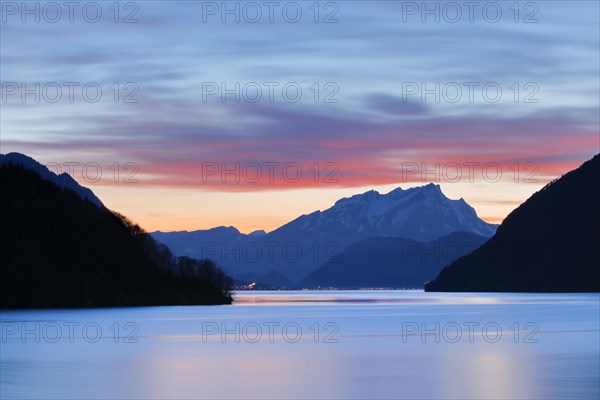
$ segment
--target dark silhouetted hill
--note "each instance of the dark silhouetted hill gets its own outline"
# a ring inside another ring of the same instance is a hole
[[[511,213],[499,227],[496,234],[484,245],[469,255],[461,258],[442,270],[438,277],[426,285],[426,291],[539,292],[600,292],[600,155],[596,155],[593,159],[544,187]]]
[[[232,281],[211,262],[174,256],[166,246],[159,244],[140,228],[119,214],[111,212],[92,198],[82,198],[81,194],[43,178],[33,170],[8,161],[0,164],[0,308],[36,307],[84,307],[195,304],[223,304],[232,302],[229,292]]]
[[[442,268],[459,257],[468,254],[483,244],[488,238],[466,232],[455,232],[433,241],[422,242],[401,238],[370,238],[353,244],[302,280],[299,285],[302,288],[332,287],[339,288],[423,288],[425,282],[429,281],[439,273]]]

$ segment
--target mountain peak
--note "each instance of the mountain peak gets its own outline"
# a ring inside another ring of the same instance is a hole
[[[376,190],[372,189],[373,190],[369,190],[361,194],[357,194],[350,197],[350,199],[371,199],[382,195]]]
[[[441,195],[445,197],[446,197],[443,193],[440,185],[439,184],[429,183],[429,184],[421,186],[415,187],[408,190],[411,191],[417,191],[422,192],[429,195]]]
[[[394,197],[403,195],[406,192],[401,187],[397,187],[386,194],[386,196]]]
[[[428,184],[421,187],[422,188],[428,188],[426,189],[441,191],[441,186],[438,184],[432,183],[428,183]]]
[[[335,202],[334,207],[337,206],[349,205],[351,204],[368,202],[369,201],[380,196],[379,192],[375,190],[370,190],[361,194],[357,194],[350,197],[345,197],[340,199]]]
[[[384,195],[372,190],[339,200],[329,209],[301,217],[301,229],[305,232],[314,232],[318,230],[344,232],[351,236],[400,236],[417,240],[432,240],[456,231],[464,231],[486,237],[493,236],[497,226],[479,219],[474,209],[463,200],[452,200],[445,196],[439,184],[430,183],[426,185],[411,188],[404,190],[399,187]]]
[[[248,234],[248,236],[257,237],[261,237],[267,234],[265,230],[256,230]]]
[[[346,197],[339,200],[333,206],[352,204],[358,202],[365,202],[378,201],[382,199],[397,199],[411,192],[421,192],[435,194],[440,194],[445,197],[442,192],[440,185],[432,183],[429,184],[415,187],[405,190],[400,187],[395,188],[386,194],[382,194],[373,189],[365,192],[361,194],[357,194],[350,197]]]
[[[220,232],[227,233],[240,234],[239,230],[236,227],[232,226],[221,226],[209,229],[215,232]]]

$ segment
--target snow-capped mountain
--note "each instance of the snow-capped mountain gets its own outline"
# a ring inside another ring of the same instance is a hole
[[[14,153],[0,154],[0,165],[11,163],[31,170],[35,172],[43,179],[52,182],[61,188],[70,190],[76,193],[80,198],[85,199],[95,204],[100,208],[104,207],[103,203],[94,194],[91,190],[80,185],[67,173],[63,173],[58,175],[49,170],[49,169],[32,158],[20,153],[12,152]]]
[[[168,245],[175,254],[201,258],[212,258],[236,277],[249,273],[264,274],[275,271],[296,282],[351,244],[371,237],[399,237],[420,242],[432,241],[455,232],[466,232],[485,237],[491,237],[495,232],[497,226],[480,220],[474,209],[462,199],[452,200],[445,196],[438,185],[430,184],[405,190],[398,188],[386,194],[381,194],[374,190],[339,200],[329,209],[301,216],[269,233],[242,234],[233,227],[191,232],[153,233],[156,239]]]
[[[272,233],[295,231],[308,235],[321,235],[335,232],[352,240],[355,236],[368,237],[402,237],[420,241],[430,241],[457,231],[469,232],[486,237],[494,235],[497,226],[480,220],[474,209],[462,199],[456,200],[449,199],[443,194],[439,185],[430,184],[405,190],[398,188],[383,195],[374,190],[337,201],[334,206],[324,211],[318,211],[302,216],[278,229]]]

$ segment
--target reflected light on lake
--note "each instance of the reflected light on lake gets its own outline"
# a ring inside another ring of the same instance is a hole
[[[444,398],[467,399],[535,399],[600,398],[600,311],[598,294],[460,294],[432,294],[419,291],[346,291],[282,292],[238,292],[233,306],[152,307],[104,309],[2,311],[0,321],[3,325],[0,398],[95,398],[316,399],[421,399]],[[52,324],[78,324],[73,338],[61,337],[54,342],[34,334],[6,333],[25,322],[30,331],[37,321],[42,331]],[[90,341],[81,328],[92,323],[101,330],[101,336]]]

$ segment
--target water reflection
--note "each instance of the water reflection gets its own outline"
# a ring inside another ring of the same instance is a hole
[[[317,292],[237,292],[235,306],[201,307],[155,307],[118,309],[5,311],[1,313],[2,335],[0,358],[0,398],[226,398],[233,399],[338,398],[361,399],[384,398],[458,398],[462,399],[507,398],[598,398],[600,394],[600,345],[599,296],[595,294],[431,294],[415,291]],[[74,326],[73,336],[64,335],[54,342],[42,335],[51,325]],[[93,328],[86,333],[83,326],[101,329],[101,336],[95,341]],[[124,328],[131,322],[138,328],[131,342],[131,331]],[[26,321],[27,334],[12,331]],[[39,333],[34,331],[35,322],[40,323]]]
[[[342,304],[347,303],[421,303],[430,304],[434,303],[457,304],[507,304],[512,303],[516,304],[531,303],[554,303],[558,300],[562,303],[571,302],[578,302],[582,300],[569,294],[485,293],[425,293],[420,290],[407,290],[403,291],[389,290],[355,291],[326,290],[318,291],[302,291],[239,291],[234,294],[234,305],[263,304],[273,305],[282,304],[303,304],[336,303]],[[584,301],[598,297],[594,294],[590,294]]]

